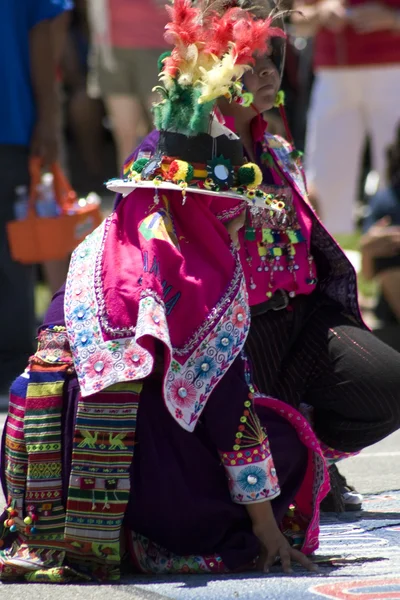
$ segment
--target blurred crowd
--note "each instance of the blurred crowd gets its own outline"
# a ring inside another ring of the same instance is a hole
[[[31,333],[34,327],[33,293],[37,269],[30,265],[22,265],[12,259],[7,244],[6,223],[15,219],[16,189],[29,185],[29,157],[33,154],[41,157],[45,167],[58,159],[80,197],[95,191],[104,196],[103,182],[119,172],[124,160],[151,128],[151,111],[158,70],[157,59],[166,48],[163,33],[167,17],[163,0],[19,0],[15,3],[1,2],[0,35],[2,88],[0,120],[0,175],[2,183],[2,199],[0,203],[0,312],[2,335],[0,339],[0,393],[23,367],[33,349]],[[288,42],[283,80],[288,118],[297,149],[303,151],[311,201],[328,230],[335,235],[350,234],[357,242],[362,258],[361,268],[364,278],[376,281],[379,289],[376,311],[376,333],[400,351],[400,60],[400,0],[296,0],[286,2],[281,8],[291,10],[287,17]],[[67,256],[64,261],[50,261],[42,266],[41,272],[53,292],[64,279],[68,262]],[[271,132],[285,135],[279,115],[273,111],[267,117]],[[20,322],[20,331],[11,330],[16,322]]]

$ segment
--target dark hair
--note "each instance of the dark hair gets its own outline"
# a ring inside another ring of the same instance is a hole
[[[387,148],[387,176],[389,183],[393,186],[400,187],[400,124],[396,131],[396,135],[394,143]]]

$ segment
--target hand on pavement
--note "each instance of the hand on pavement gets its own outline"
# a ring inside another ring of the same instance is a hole
[[[261,543],[262,549],[258,565],[260,569],[268,574],[270,567],[280,560],[283,572],[289,575],[292,571],[292,562],[297,562],[309,571],[315,573],[319,571],[318,567],[305,555],[302,552],[291,547],[289,543],[276,524],[272,527],[270,522],[268,526],[264,526],[260,528],[253,528],[254,533],[258,538]]]

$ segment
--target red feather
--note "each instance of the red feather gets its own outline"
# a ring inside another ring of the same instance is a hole
[[[244,11],[240,8],[234,7],[229,9],[221,16],[215,12],[211,16],[209,28],[209,36],[205,50],[209,53],[221,57],[228,51],[229,45],[232,41],[233,37],[233,28],[234,24],[242,14]]]
[[[175,78],[177,75],[181,61],[182,60],[177,49],[174,47],[170,56],[166,57],[163,62],[162,72],[166,73],[172,77]]]
[[[231,7],[221,15],[214,11],[209,13],[203,12],[201,2],[197,7],[193,7],[191,0],[174,0],[174,5],[166,7],[171,21],[166,26],[165,40],[174,46],[171,55],[164,60],[163,72],[168,73],[171,77],[176,77],[182,60],[184,56],[184,49],[193,44],[203,47],[204,51],[220,58],[229,51],[233,53],[236,64],[254,64],[254,55],[267,53],[270,38],[276,36],[285,37],[285,33],[279,28],[271,26],[272,18],[264,19],[258,19],[249,11],[236,6]]]
[[[267,53],[270,37],[285,37],[285,33],[279,28],[271,27],[272,17],[265,20],[253,18],[255,17],[248,14],[246,18],[241,19],[233,26],[233,39],[237,54],[236,64],[254,64],[254,55],[261,54]]]
[[[204,31],[201,22],[199,9],[192,7],[191,0],[175,0],[173,6],[166,6],[169,15],[171,20],[165,27],[166,31],[164,37],[168,44],[177,45],[182,44],[186,46],[203,41],[204,35]]]

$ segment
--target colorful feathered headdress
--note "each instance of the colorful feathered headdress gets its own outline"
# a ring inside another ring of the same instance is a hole
[[[285,37],[283,30],[272,26],[275,16],[272,12],[266,17],[260,17],[259,7],[245,7],[245,2],[238,0],[233,2],[228,0],[201,0],[195,3],[190,0],[174,0],[174,4],[166,7],[171,20],[166,27],[165,40],[174,47],[171,52],[166,53],[160,57],[160,85],[155,88],[162,95],[162,101],[154,106],[155,124],[158,130],[179,132],[187,136],[193,136],[202,133],[207,133],[210,115],[216,99],[223,96],[233,101],[248,105],[252,102],[252,95],[244,91],[241,80],[245,72],[251,69],[256,56],[266,54],[272,37]]]

